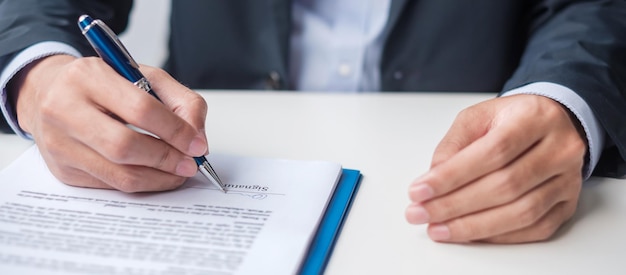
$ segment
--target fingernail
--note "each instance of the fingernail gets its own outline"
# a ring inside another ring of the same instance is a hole
[[[204,139],[201,134],[198,134],[192,141],[189,147],[189,152],[194,156],[200,156],[204,155],[207,150],[207,146]]]
[[[412,204],[407,208],[406,215],[407,221],[412,224],[423,224],[428,223],[430,217],[427,211],[420,205],[416,204]]]
[[[441,224],[437,225],[434,225],[428,228],[428,234],[432,240],[437,241],[442,241],[450,239],[450,232],[449,228],[445,225]]]
[[[176,168],[176,174],[180,176],[189,177],[190,177],[194,176],[197,172],[198,168],[195,161],[191,158],[185,158],[180,162],[179,162]]]
[[[433,197],[434,193],[433,189],[427,184],[423,183],[421,183],[410,187],[409,192],[410,199],[414,202],[421,202],[429,199]]]

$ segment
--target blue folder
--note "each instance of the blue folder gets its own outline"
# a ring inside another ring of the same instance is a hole
[[[343,169],[341,177],[336,187],[330,202],[327,208],[303,263],[300,268],[299,274],[322,274],[330,258],[335,243],[341,231],[343,223],[350,209],[354,197],[358,189],[361,177],[360,170]]]

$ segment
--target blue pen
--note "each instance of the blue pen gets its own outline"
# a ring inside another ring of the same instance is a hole
[[[89,15],[82,15],[78,20],[78,25],[84,35],[94,49],[103,60],[116,71],[131,82],[136,86],[150,94],[160,101],[157,95],[152,90],[149,83],[139,70],[139,66],[131,56],[112,30],[100,20],[93,20]],[[222,191],[225,192],[225,188],[220,179],[205,157],[194,157],[200,172]]]

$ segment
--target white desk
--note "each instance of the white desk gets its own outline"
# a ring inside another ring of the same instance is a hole
[[[583,191],[580,207],[574,219],[558,232],[555,238],[548,242],[518,245],[460,245],[435,243],[428,239],[424,226],[411,226],[404,221],[404,208],[408,204],[407,187],[413,178],[427,170],[432,152],[458,112],[463,108],[492,96],[484,94],[404,94],[333,95],[315,94],[233,92],[212,92],[204,94],[210,107],[207,128],[211,151],[245,155],[299,159],[319,159],[339,162],[347,168],[360,169],[363,175],[361,187],[327,269],[327,274],[610,274],[624,274],[626,270],[626,180],[592,179]],[[0,135],[0,168],[4,167],[31,144],[12,135]]]

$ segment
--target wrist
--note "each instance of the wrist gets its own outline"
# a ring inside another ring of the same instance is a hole
[[[34,61],[23,68],[8,82],[6,87],[9,101],[14,106],[19,126],[22,130],[28,133],[32,133],[32,118],[36,110],[41,93],[45,91],[50,85],[55,78],[61,67],[72,62],[76,57],[62,54],[45,57]]]

